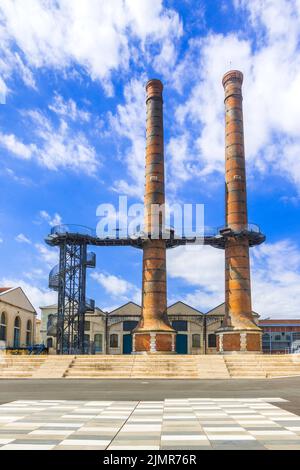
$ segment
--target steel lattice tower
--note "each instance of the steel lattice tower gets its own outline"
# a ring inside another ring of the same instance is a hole
[[[70,243],[65,239],[59,246],[60,251],[59,258],[59,265],[52,270],[49,277],[49,286],[58,291],[58,308],[56,330],[56,344],[57,354],[85,354],[85,348],[84,335],[85,315],[86,311],[94,311],[94,301],[86,298],[86,271],[87,267],[95,267],[95,253],[87,253],[87,244],[85,241],[74,243]]]

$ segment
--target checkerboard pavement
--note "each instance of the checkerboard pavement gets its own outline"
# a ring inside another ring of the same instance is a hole
[[[0,405],[0,450],[32,450],[36,449],[47,450],[127,450],[164,450],[261,449],[300,449],[300,416],[280,408],[280,403],[287,401],[279,398],[227,399],[194,398],[190,399],[166,399],[162,401],[81,401],[59,400],[20,400]]]

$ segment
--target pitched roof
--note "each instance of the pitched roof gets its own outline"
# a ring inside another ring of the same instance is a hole
[[[128,307],[133,307],[136,311],[140,311],[141,310],[141,306],[132,301],[130,301],[113,310],[107,313],[110,315],[113,315],[118,313],[121,309],[121,311],[127,308]],[[131,313],[134,314],[138,314],[136,313]]]
[[[23,287],[18,286],[17,287],[9,288],[2,288],[2,290],[0,293],[1,301],[22,309],[27,310],[35,314],[37,313],[34,307],[27,296],[22,288]]]
[[[14,288],[11,287],[0,287],[0,294],[12,289]]]
[[[188,310],[192,313],[196,315],[203,315],[203,311],[202,313],[201,311],[196,309],[193,307],[182,301],[178,301],[172,304],[167,307],[168,313],[171,313],[171,309],[172,310],[176,309],[176,307],[180,307],[182,306]]]

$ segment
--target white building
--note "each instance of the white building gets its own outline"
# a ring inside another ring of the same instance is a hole
[[[1,347],[4,347],[8,349],[21,349],[33,345],[36,341],[35,333],[36,329],[36,317],[37,313],[35,309],[24,292],[21,287],[16,287],[12,288],[8,287],[2,287],[0,290],[0,337]]]

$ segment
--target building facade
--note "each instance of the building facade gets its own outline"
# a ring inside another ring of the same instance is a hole
[[[139,322],[141,314],[141,307],[133,302],[130,302],[110,312],[105,312],[98,308],[96,308],[94,313],[90,313],[86,315],[85,327],[85,345],[87,353],[96,354],[132,354],[132,332]],[[167,311],[170,324],[177,331],[176,340],[176,352],[180,354],[217,354],[216,336],[215,333],[220,326],[225,314],[225,305],[222,304],[208,312],[204,313],[184,303],[179,301],[168,307]],[[56,350],[55,336],[51,336],[51,328],[49,328],[57,311],[57,305],[50,305],[52,306],[41,307],[41,340],[48,348],[49,352],[54,354]],[[258,314],[254,313],[255,318],[258,318]]]
[[[300,353],[300,320],[284,320],[280,319],[276,320],[267,319],[259,321],[259,325],[263,331],[262,342],[263,352],[266,353],[276,354],[281,353]]]
[[[0,289],[0,347],[3,349],[20,349],[29,347],[36,343],[36,317],[37,313],[35,309],[24,292],[21,287],[12,288],[4,287]]]

